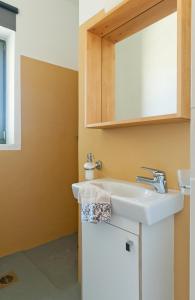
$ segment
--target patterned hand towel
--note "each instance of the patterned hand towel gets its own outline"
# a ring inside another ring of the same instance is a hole
[[[81,218],[82,222],[88,222],[98,224],[96,223],[106,222],[110,222],[111,216],[111,194],[102,189],[96,185],[94,184],[86,183],[80,188],[79,193],[79,202],[81,205]]]

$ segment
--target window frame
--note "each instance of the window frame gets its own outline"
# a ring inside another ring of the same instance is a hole
[[[3,85],[2,108],[1,116],[3,119],[2,123],[2,127],[0,131],[0,145],[5,144],[6,144],[6,41],[4,39],[0,39],[0,43],[2,43],[3,49],[3,60],[2,64],[3,70],[2,69],[3,77]]]
[[[6,109],[6,123],[5,127],[6,135],[6,144],[0,144],[0,150],[21,150],[21,114],[20,91],[20,73],[19,75],[20,58],[19,53],[17,53],[15,45],[16,32],[10,29],[0,26],[0,39],[6,41],[6,97],[5,101]]]

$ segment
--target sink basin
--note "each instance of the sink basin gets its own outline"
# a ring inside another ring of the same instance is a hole
[[[169,190],[169,192],[165,194],[160,194],[148,188],[148,189],[143,187],[138,184],[119,180],[111,179],[98,179],[89,182],[92,184],[98,186],[107,191],[111,192],[112,213],[131,220],[137,222],[142,223],[148,225],[152,225],[170,216],[175,214],[183,209],[184,201],[184,197],[179,191]],[[75,199],[78,199],[79,188],[87,183],[85,182],[80,182],[72,185],[73,192]]]

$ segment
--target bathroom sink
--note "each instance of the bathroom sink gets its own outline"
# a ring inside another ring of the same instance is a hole
[[[137,222],[142,223],[148,225],[152,225],[170,216],[175,214],[183,209],[184,201],[184,196],[178,191],[173,190],[169,190],[167,194],[160,194],[153,190],[139,185],[139,184],[123,181],[112,179],[98,179],[89,182],[92,184],[98,186],[106,191],[111,192],[112,213],[131,220]],[[72,185],[73,192],[75,199],[78,199],[79,188],[87,183],[85,182],[80,182]]]

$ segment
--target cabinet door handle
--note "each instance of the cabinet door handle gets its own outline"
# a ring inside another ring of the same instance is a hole
[[[127,252],[131,252],[132,248],[134,244],[133,241],[130,241],[126,242],[126,250]]]

